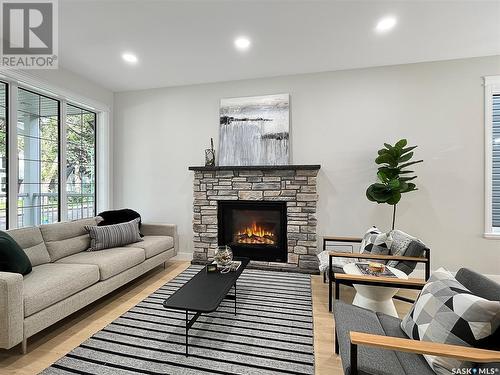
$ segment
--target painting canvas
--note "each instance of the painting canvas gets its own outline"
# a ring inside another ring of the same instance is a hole
[[[219,165],[224,166],[278,165],[285,165],[289,163],[289,94],[284,94],[222,99],[220,106]]]

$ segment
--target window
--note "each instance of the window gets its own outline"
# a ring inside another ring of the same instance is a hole
[[[485,237],[490,238],[500,238],[500,76],[494,77],[485,77],[485,148],[486,152],[485,163],[486,188],[485,191],[486,202],[485,231]]]
[[[47,84],[27,76],[18,77],[9,73],[1,76],[0,85],[0,230],[48,224],[64,220],[74,220],[96,216],[97,207],[96,191],[97,149],[97,133],[108,143],[109,131],[107,127],[109,122],[108,107],[104,104],[76,96],[69,98],[63,93],[55,94]],[[100,186],[104,193],[99,203],[104,209],[108,204],[108,180],[105,174]],[[103,149],[101,159],[107,159],[109,150]],[[98,108],[98,112],[92,110],[88,105]],[[104,131],[97,127],[98,122],[103,126]],[[107,168],[108,163],[104,163],[102,167]]]
[[[0,82],[0,229],[7,229],[7,207],[8,203],[7,198],[8,191],[7,184],[8,180],[7,171],[7,92],[8,88],[7,84]]]
[[[65,173],[66,181],[67,203],[67,216],[68,220],[72,220],[95,216],[95,169],[96,161],[95,157],[96,143],[96,113],[68,104],[66,108],[66,169]]]
[[[32,226],[56,222],[59,220],[59,101],[24,89],[18,88],[17,130],[18,158],[19,162],[18,171],[19,186],[18,191],[18,227]]]

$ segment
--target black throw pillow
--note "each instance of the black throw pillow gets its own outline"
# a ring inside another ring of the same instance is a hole
[[[103,220],[96,225],[100,226],[104,226],[117,224],[129,222],[139,217],[139,231],[141,226],[141,217],[139,213],[131,209],[120,209],[118,210],[110,210],[102,212],[98,214]],[[140,233],[140,236],[143,237],[142,233]]]
[[[32,270],[32,266],[30,261],[26,254],[23,250],[11,236],[5,232],[0,231],[0,271],[6,272],[19,273],[23,275],[29,274]]]

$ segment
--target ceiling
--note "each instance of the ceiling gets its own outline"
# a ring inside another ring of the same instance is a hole
[[[216,0],[153,1],[149,0],[59,0],[60,22],[60,65],[113,91],[121,91],[303,73],[500,54],[500,1],[356,1]],[[377,20],[387,15],[397,16],[398,23],[394,29],[384,34],[377,34],[374,30]],[[233,40],[240,35],[248,36],[253,43],[246,53],[234,49]],[[122,60],[121,54],[129,50],[138,56],[140,62],[133,67]]]

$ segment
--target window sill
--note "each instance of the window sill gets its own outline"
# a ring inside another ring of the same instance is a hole
[[[486,232],[488,233],[484,233],[483,237],[486,239],[499,240],[500,240],[500,232]]]

